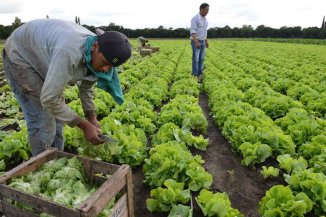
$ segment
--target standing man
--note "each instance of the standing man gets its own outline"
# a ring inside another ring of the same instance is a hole
[[[76,126],[83,130],[86,140],[94,144],[100,144],[104,142],[99,136],[101,134],[99,122],[97,121],[93,99],[93,86],[97,81],[97,86],[109,92],[117,103],[123,104],[123,96],[116,68],[131,57],[131,46],[125,34],[113,31],[105,32],[98,36],[80,25],[73,22],[51,19],[41,19],[28,22],[16,29],[7,40],[3,52],[3,59],[6,76],[21,107],[27,124],[29,139],[33,156],[51,147],[63,150],[63,125]],[[77,83],[79,88],[79,95],[86,118],[79,117],[65,102],[63,94],[65,86]]]
[[[208,48],[207,36],[207,32],[208,22],[206,18],[207,13],[208,15],[209,9],[209,5],[206,3],[202,3],[204,4],[201,4],[199,9],[200,9],[199,13],[194,16],[191,21],[190,34],[191,43],[192,49],[192,70],[193,76],[197,77],[199,82],[201,82],[203,74],[204,60],[205,55],[206,51],[206,48]]]

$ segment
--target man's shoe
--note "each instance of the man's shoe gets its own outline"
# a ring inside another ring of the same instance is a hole
[[[199,83],[201,83],[203,79],[203,76],[201,75],[200,74],[197,78]]]

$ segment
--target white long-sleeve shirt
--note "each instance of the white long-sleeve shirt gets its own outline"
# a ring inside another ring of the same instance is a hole
[[[192,34],[195,32],[198,40],[203,40],[207,39],[207,32],[208,22],[206,18],[201,16],[199,12],[198,14],[197,14],[193,17],[191,21],[190,34],[190,39],[193,39]]]
[[[37,75],[42,78],[42,89],[40,92],[40,100],[43,108],[53,114],[59,120],[67,123],[72,126],[75,125],[79,118],[77,114],[65,104],[63,96],[64,89],[67,84],[74,84],[78,81],[81,81],[79,87],[82,105],[85,112],[95,112],[95,107],[93,101],[93,92],[92,87],[95,83],[97,78],[93,76],[87,76],[87,70],[84,64],[84,48],[87,37],[95,35],[95,34],[83,27],[73,22],[51,19],[41,19],[26,23],[14,31],[11,36],[7,39],[5,46],[6,53],[12,62],[23,67],[31,67],[36,71]]]

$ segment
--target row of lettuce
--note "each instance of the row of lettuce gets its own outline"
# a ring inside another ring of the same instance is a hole
[[[111,162],[126,163],[132,166],[143,165],[143,169],[145,178],[144,182],[152,188],[151,195],[147,200],[147,207],[152,212],[170,212],[169,216],[174,216],[182,213],[182,216],[190,216],[192,212],[190,204],[191,198],[191,191],[203,190],[196,199],[205,215],[216,215],[221,212],[231,216],[242,216],[237,210],[232,208],[228,196],[224,193],[215,193],[202,189],[208,189],[212,183],[212,176],[203,167],[204,162],[199,155],[193,156],[188,148],[189,146],[205,150],[209,142],[201,135],[193,137],[192,130],[201,133],[206,133],[207,121],[198,103],[199,88],[196,80],[191,75],[188,62],[189,58],[184,56],[190,52],[185,50],[185,44],[179,43],[177,50],[175,45],[170,47],[164,46],[167,52],[162,48],[160,55],[154,56],[149,61],[137,66],[139,70],[134,68],[123,73],[128,77],[122,77],[121,82],[127,91],[125,95],[125,103],[121,106],[116,106],[101,120],[102,132],[120,141],[115,144],[106,144],[95,147],[84,142],[74,143],[78,145],[77,149],[80,154]],[[220,209],[211,209],[217,201],[224,201]],[[77,132],[72,138],[82,138],[81,133]],[[215,199],[213,203],[209,200],[213,194]],[[129,87],[130,81],[135,81]],[[180,52],[171,52],[175,49]]]
[[[274,46],[263,43],[250,43],[220,42],[214,45],[219,49],[210,50],[204,81],[204,88],[208,95],[210,108],[215,121],[225,137],[230,141],[233,149],[241,153],[243,157],[242,164],[252,166],[263,163],[269,158],[273,158],[277,160],[279,168],[262,166],[262,174],[266,177],[279,175],[280,169],[288,186],[277,185],[268,190],[260,203],[259,213],[263,216],[303,216],[311,211],[320,216],[326,212],[326,179],[325,175],[326,169],[326,128],[325,111],[326,107],[325,90],[326,65],[318,62],[318,58],[313,56],[303,65],[301,61],[311,54],[309,47],[305,51],[302,47],[297,47],[302,53],[291,54],[291,50],[282,50],[283,53],[279,55]],[[290,60],[285,56],[294,56]],[[266,51],[271,47],[271,53]]]
[[[265,177],[282,174],[288,186],[275,186],[270,189],[260,203],[259,212],[261,216],[302,216],[312,211],[319,216],[326,212],[326,195],[325,160],[326,156],[325,115],[325,66],[321,57],[324,51],[315,46],[281,45],[264,43],[219,41],[211,46],[218,49],[209,49],[205,65],[204,90],[208,95],[210,108],[215,121],[225,137],[230,141],[232,148],[243,155],[243,165],[250,166],[262,165],[268,158],[275,158],[279,168],[262,166],[262,173]],[[160,54],[141,61],[134,55],[135,60],[127,63],[121,71],[120,78],[125,94],[125,103],[121,106],[116,106],[111,97],[103,91],[96,89],[96,104],[103,132],[119,140],[117,144],[103,145],[94,147],[86,143],[80,131],[66,127],[65,132],[66,146],[80,154],[106,161],[120,164],[125,163],[133,166],[144,165],[145,182],[153,189],[147,206],[151,211],[192,212],[180,204],[189,204],[190,192],[209,188],[212,183],[212,177],[202,166],[204,162],[200,156],[192,156],[189,146],[202,150],[206,148],[208,141],[202,135],[193,137],[192,130],[202,134],[206,132],[207,122],[198,104],[198,85],[195,79],[190,76],[190,50],[182,43],[175,43],[171,46],[162,42]],[[29,157],[26,128],[19,132],[10,134],[3,133],[6,142],[0,142],[0,170],[6,164],[13,164]],[[205,215],[214,215],[214,204],[224,204],[217,212],[222,212],[226,216],[242,216],[238,211],[232,208],[226,194],[202,191],[196,199]],[[74,86],[65,93],[67,101],[79,114],[83,115],[77,91]],[[6,97],[3,111],[11,111],[7,108],[18,109],[17,104],[5,87],[1,96]],[[19,129],[21,125],[21,116],[11,123]],[[213,203],[208,199],[217,197]]]
[[[6,83],[4,78],[5,76],[3,69],[3,63],[2,56],[4,45],[4,43],[0,41],[0,94],[0,115],[1,119],[0,126],[0,141],[2,140],[1,139],[6,133],[1,130],[6,130],[6,127],[10,125],[18,124],[21,119],[23,118],[21,112],[19,112],[19,106],[13,94],[10,90],[10,89],[9,85],[3,85]]]
[[[95,102],[103,133],[108,135],[117,140],[117,143],[94,146],[86,142],[80,130],[66,126],[64,131],[66,148],[76,151],[81,155],[87,156],[99,160],[120,164],[128,164],[132,167],[142,165],[145,177],[144,181],[152,190],[147,201],[147,207],[152,212],[170,212],[169,216],[175,216],[182,213],[182,216],[192,216],[191,203],[192,191],[201,191],[196,200],[205,215],[210,216],[223,214],[223,216],[243,216],[238,210],[231,207],[230,201],[226,193],[215,193],[208,190],[213,181],[212,175],[207,172],[203,166],[203,161],[200,155],[193,156],[188,147],[205,150],[209,142],[203,135],[207,128],[207,121],[198,103],[199,86],[196,79],[191,76],[189,61],[191,53],[184,42],[180,43],[161,42],[161,50],[159,54],[140,60],[130,61],[121,69],[120,79],[126,100],[122,106],[117,106],[111,96],[99,89],[95,89]],[[25,126],[22,130],[5,135],[0,143],[0,158],[4,165],[11,165],[26,160],[30,156]],[[66,101],[78,114],[83,115],[77,89],[75,86],[65,92]],[[199,136],[193,136],[195,130]],[[10,92],[6,91],[4,95]]]

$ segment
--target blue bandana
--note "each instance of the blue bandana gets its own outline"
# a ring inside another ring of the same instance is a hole
[[[84,57],[86,64],[87,69],[91,72],[98,77],[97,86],[98,87],[108,92],[119,105],[123,104],[124,100],[122,91],[116,67],[111,67],[113,68],[109,71],[104,73],[102,72],[98,72],[94,70],[91,64],[92,57],[91,53],[93,44],[97,40],[97,36],[89,36],[86,41],[85,48],[85,53]]]

